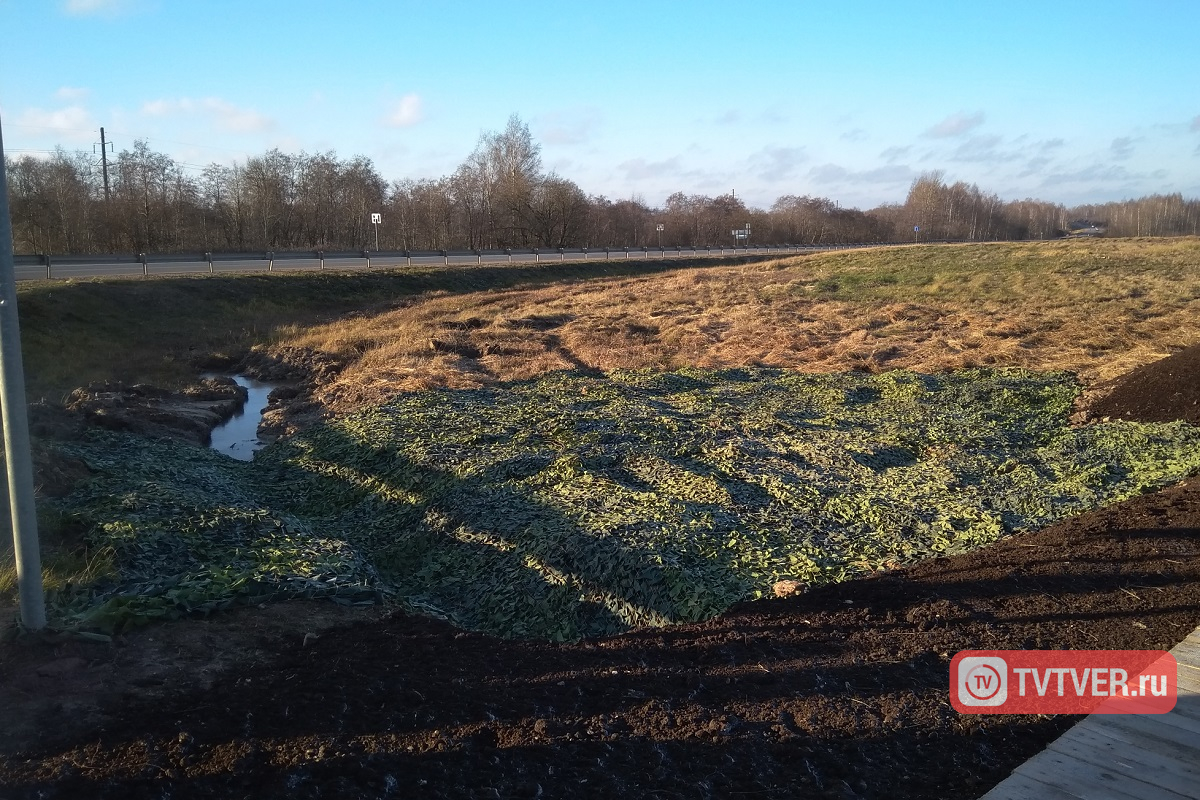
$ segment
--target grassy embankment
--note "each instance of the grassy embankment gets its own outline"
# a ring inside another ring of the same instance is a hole
[[[733,268],[676,271],[671,274],[436,297],[387,313],[281,331],[281,340],[334,355],[350,365],[318,398],[341,412],[385,399],[398,389],[481,386],[495,381],[529,378],[553,369],[718,368],[761,364],[810,371],[913,369],[930,372],[976,366],[1009,366],[1077,372],[1086,385],[1115,376],[1200,339],[1200,239],[1112,240],[900,248],[832,253]]]
[[[1074,369],[1088,380],[1109,376],[1199,338],[1197,306],[1200,301],[1200,244],[1193,240],[1158,240],[915,248],[828,254],[755,265],[676,270],[651,276],[636,276],[639,266],[622,264],[399,275],[335,276],[292,275],[140,282],[107,281],[66,287],[53,284],[26,289],[22,309],[30,371],[55,361],[54,351],[80,353],[95,378],[180,380],[189,374],[189,356],[211,352],[239,352],[250,346],[301,346],[332,353],[350,365],[333,385],[323,388],[324,400],[343,410],[388,398],[397,390],[443,385],[473,386],[535,375],[559,367],[622,368],[766,364],[829,371],[858,367],[873,371],[902,366],[929,371],[982,364]],[[768,498],[773,487],[736,465],[737,452],[715,461],[711,449],[730,446],[724,439],[659,455],[653,450],[661,432],[678,429],[680,413],[694,414],[694,399],[681,410],[673,397],[627,398],[600,415],[595,425],[622,426],[608,417],[614,409],[641,420],[642,427],[603,442],[550,419],[563,387],[554,381],[466,399],[467,416],[430,420],[431,428],[403,432],[420,447],[456,449],[449,428],[475,431],[488,409],[525,396],[524,405],[511,412],[532,430],[554,430],[556,440],[527,442],[527,450],[502,454],[505,465],[516,458],[530,473],[480,482],[538,514],[561,504],[542,485],[557,474],[564,486],[580,481],[608,497],[619,494],[606,470],[635,476],[627,513],[659,519],[664,504],[714,503],[687,524],[711,529],[702,539],[745,531],[747,503],[711,499],[744,495],[762,504],[751,515],[770,524],[777,514],[796,514]],[[416,555],[397,556],[394,548],[356,544],[350,534],[314,545],[309,536],[275,551],[291,553],[267,572],[307,581],[297,563],[325,563],[312,553],[330,543],[341,559],[382,558],[381,565],[416,567],[419,574],[461,581],[463,561],[437,565],[462,547],[462,541],[443,552],[428,542],[457,540],[443,519],[463,512],[447,494],[446,474],[459,468],[424,454],[417,473],[441,476],[422,497],[379,517],[388,524],[411,525],[418,506],[427,541]],[[368,488],[366,506],[337,507],[361,528],[366,511],[411,495],[413,486],[393,486],[378,474],[378,455],[340,446],[345,463],[316,447],[303,456],[293,451],[305,441],[341,442],[374,411],[277,450],[280,470],[300,469],[298,481],[336,481],[307,489],[321,497],[348,483]],[[1184,444],[1189,435],[1126,431],[1107,434],[1124,443],[1115,449],[1111,462],[1141,465],[1119,480],[1076,455],[1056,455],[1045,467],[1072,487],[1085,485],[1096,503],[1192,468],[1180,461],[1166,471],[1144,462],[1144,449],[1157,441]],[[896,434],[854,441],[866,460],[810,475],[800,467],[770,479],[786,485],[860,471],[859,480],[874,481],[870,454],[889,447],[913,480],[944,485],[948,461],[959,457],[879,419],[897,411],[868,403],[870,426]],[[943,520],[941,545],[894,542],[898,551],[846,552],[800,576],[821,579],[883,563],[995,536],[1002,509],[976,527]],[[794,445],[779,442],[776,377],[760,373],[753,379],[718,374],[704,379],[715,394],[738,388],[747,403],[766,403],[763,419],[738,435],[795,462]],[[263,496],[243,497],[234,516],[219,523],[242,533],[269,519],[279,532],[311,530],[312,518]],[[217,522],[192,524],[207,504],[230,511],[221,494],[185,498],[175,488],[149,505],[173,509],[166,517],[184,520],[170,535],[194,542],[196,533]],[[221,557],[203,560],[206,578],[175,574],[189,586],[186,602],[225,602],[229,581],[250,580]],[[126,486],[130,508],[77,510],[91,523],[109,526],[106,546],[129,546],[137,526],[139,488]],[[186,476],[189,484],[229,486],[234,466],[182,451],[166,474]],[[783,574],[777,565],[754,578],[734,567],[711,579],[741,588],[692,600],[710,611],[736,597],[761,590],[763,579]],[[970,486],[982,481],[972,470],[1009,470],[1046,456],[993,447],[991,456],[971,455],[973,467],[950,470]],[[1052,403],[999,411],[1028,428],[1024,415],[1052,424],[1055,447],[1065,447],[1061,396]],[[847,412],[860,423],[864,418],[847,393],[841,402],[827,399],[813,418],[835,426]],[[156,468],[152,463],[131,463],[142,448],[122,445],[107,480]],[[568,594],[596,576],[546,578],[545,570],[517,559],[517,573],[564,585]],[[660,470],[677,473],[682,489],[658,486],[640,461],[645,450]],[[558,513],[559,534],[590,537],[597,532]],[[515,535],[494,536],[482,533],[483,552],[507,551]],[[70,386],[66,368],[43,376],[42,386]],[[770,563],[775,550],[756,546],[738,556]],[[608,280],[555,282],[555,278],[586,278],[606,268],[620,271]],[[623,617],[620,585],[602,613]],[[536,537],[518,548],[535,561],[544,541]],[[421,583],[409,599],[446,588]],[[606,381],[590,376],[621,394],[622,377]],[[983,386],[996,381],[995,375],[979,374],[973,380]],[[1053,485],[1023,487],[1056,497]],[[353,316],[313,327],[310,323],[349,313]],[[544,632],[551,621],[538,611],[537,630]],[[462,446],[473,451],[480,447],[475,432]],[[810,402],[811,385],[793,403]],[[924,414],[919,403],[901,417]],[[794,420],[783,424],[811,429],[814,425]],[[478,498],[466,501],[471,508],[488,506]],[[99,450],[91,452],[93,463],[107,459]],[[407,403],[440,403],[420,396]],[[599,468],[587,468],[588,458],[599,458]],[[57,338],[45,335],[57,319]],[[718,482],[697,489],[694,480]],[[637,544],[634,551],[659,553]],[[527,411],[546,406],[543,416]],[[1170,446],[1159,455],[1171,460]],[[923,402],[943,402],[930,394]],[[710,499],[697,502],[696,490]]]
[[[73,389],[97,382],[114,381],[176,387],[196,380],[199,360],[212,356],[238,358],[253,348],[287,342],[287,334],[317,324],[388,310],[423,298],[610,277],[661,273],[682,267],[718,268],[747,261],[742,258],[626,261],[436,269],[424,267],[373,272],[303,272],[226,276],[195,276],[20,282],[18,290],[27,391],[30,401],[62,402]],[[88,582],[113,570],[108,551],[83,552],[71,530],[64,530],[57,514],[43,515],[42,532],[46,585],[52,589]],[[0,600],[15,593],[15,577],[6,522],[0,532]]]

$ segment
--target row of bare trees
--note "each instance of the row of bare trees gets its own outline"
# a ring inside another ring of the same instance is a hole
[[[35,253],[156,252],[209,250],[374,249],[376,232],[381,250],[411,250],[588,247],[699,246],[733,242],[732,231],[749,225],[753,244],[951,240],[976,241],[1062,237],[1079,218],[1107,224],[1110,235],[1196,235],[1200,226],[1200,202],[1175,194],[1076,208],[1030,199],[1006,202],[972,184],[946,182],[941,172],[929,172],[914,180],[905,201],[865,211],[849,209],[823,197],[784,195],[767,209],[751,208],[732,193],[715,197],[677,192],[655,209],[637,197],[620,200],[588,195],[572,181],[543,169],[539,147],[520,118],[513,116],[502,131],[483,134],[473,152],[452,174],[438,179],[386,181],[367,157],[342,159],[331,153],[289,155],[276,149],[231,166],[212,164],[197,172],[139,141],[115,158],[107,197],[93,155],[58,150],[48,159],[27,156],[6,160],[17,251]],[[377,232],[369,219],[373,211],[383,215]]]

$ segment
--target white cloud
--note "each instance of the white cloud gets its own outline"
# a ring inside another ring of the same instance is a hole
[[[894,163],[900,159],[906,157],[913,148],[910,146],[895,146],[884,149],[879,155],[889,163]]]
[[[385,118],[384,123],[390,127],[409,127],[415,125],[423,119],[421,97],[415,93],[411,93],[402,97],[391,111]]]
[[[655,178],[667,176],[680,176],[683,172],[679,157],[675,156],[665,160],[656,162],[649,162],[642,158],[631,159],[618,164],[618,169],[622,169],[630,180],[638,180],[648,178]]]
[[[217,98],[209,98],[204,101],[204,107],[216,116],[218,127],[226,131],[244,133],[264,131],[274,127],[274,122],[270,118],[251,109],[241,108]]]
[[[48,110],[37,108],[28,108],[17,117],[17,124],[26,127],[58,130],[68,135],[63,138],[82,140],[98,134],[98,125],[86,109],[78,105],[72,105],[60,109]]]
[[[839,137],[841,140],[854,143],[861,142],[868,138],[865,130],[861,128],[855,128],[855,129],[841,133]]]
[[[997,149],[1001,142],[1001,136],[972,136],[956,147],[949,159],[956,161],[977,162],[993,162],[1006,160],[1012,156]]]
[[[1120,137],[1112,141],[1110,148],[1112,156],[1115,160],[1128,160],[1133,154],[1133,147],[1134,139],[1130,137]]]
[[[601,121],[600,113],[596,109],[585,108],[547,114],[537,119],[536,124],[539,139],[547,144],[554,145],[570,145],[583,143],[588,140]]]
[[[127,6],[127,0],[66,0],[63,6],[65,13],[74,16],[82,16],[98,14],[114,14],[123,11]]]
[[[209,117],[220,130],[236,133],[251,133],[269,130],[274,127],[274,120],[254,110],[240,107],[220,98],[212,97],[197,100],[190,98],[178,98],[149,101],[143,104],[141,111],[144,116],[163,117],[178,114],[199,114]]]
[[[985,114],[981,111],[969,115],[961,113],[952,114],[924,132],[925,137],[936,138],[946,138],[960,136],[984,123]]]
[[[730,109],[717,116],[714,121],[718,124],[723,125],[735,124],[741,121],[741,112],[736,109]]]
[[[765,181],[773,181],[790,177],[796,172],[797,167],[808,159],[804,147],[767,147],[750,156],[750,165],[758,170],[758,176]]]
[[[890,185],[908,183],[917,175],[908,165],[890,165],[862,171],[852,171],[838,165],[829,163],[810,169],[809,176],[814,182],[830,184],[835,183],[877,184]]]
[[[64,86],[58,89],[55,93],[56,98],[66,101],[76,101],[85,99],[89,95],[89,90],[85,88],[73,87]]]

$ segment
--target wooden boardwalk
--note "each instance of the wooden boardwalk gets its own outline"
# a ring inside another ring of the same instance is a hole
[[[1179,664],[1178,699],[1175,708],[1165,715],[1092,715],[1085,718],[987,793],[981,800],[1175,800],[1200,798],[1200,627],[1171,651]]]

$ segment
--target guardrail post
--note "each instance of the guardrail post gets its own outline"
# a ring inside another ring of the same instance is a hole
[[[204,253],[205,260],[208,265],[208,270],[210,274],[213,274],[214,270],[212,254],[209,250]]]
[[[627,261],[629,258],[629,247],[624,247],[625,255]]]
[[[324,252],[319,250],[315,252],[320,262],[319,265],[319,269],[323,271],[324,267]]]
[[[507,258],[508,264],[512,264],[512,252],[511,248],[506,248],[505,251]]]
[[[406,267],[411,267],[411,258],[410,251],[406,249],[407,250],[403,250],[406,261]]]
[[[365,249],[361,252],[366,261],[366,268],[368,271],[371,270],[371,265],[370,250]]]
[[[268,267],[269,273],[273,271],[274,251],[269,251],[265,253],[265,257],[268,262]]]
[[[445,266],[448,266],[448,250],[441,250],[440,252],[443,257]]]
[[[558,248],[560,256],[560,263],[563,263],[565,260],[565,252],[564,248],[560,247],[561,248]]]
[[[148,276],[148,268],[147,257],[146,253],[142,252],[137,254],[139,260],[143,267],[143,275],[144,277]]]
[[[51,258],[50,254],[47,253],[42,256],[44,260],[46,269],[46,276],[47,280],[52,279],[52,273]]]
[[[585,247],[580,249],[582,249],[583,260],[586,262],[588,259],[588,248]]]
[[[481,266],[481,253],[479,250],[475,250],[475,254],[477,259],[477,266]]]
[[[540,262],[540,254],[537,248],[533,248],[533,253],[535,256],[535,264]]]

